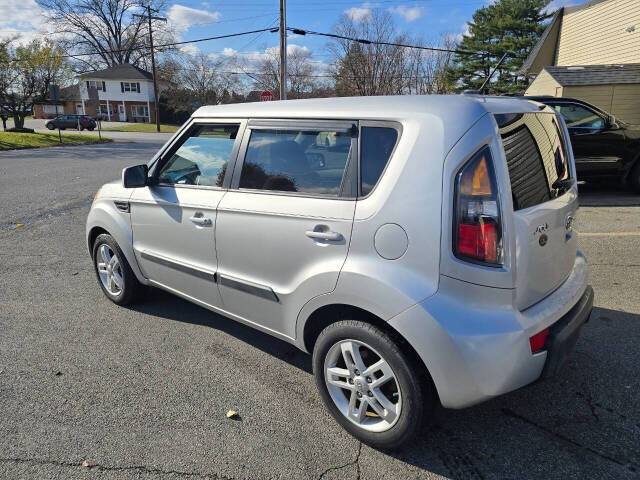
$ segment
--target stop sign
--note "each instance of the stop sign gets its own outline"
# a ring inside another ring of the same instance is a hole
[[[273,101],[274,99],[273,94],[269,91],[263,91],[260,96],[260,101]]]

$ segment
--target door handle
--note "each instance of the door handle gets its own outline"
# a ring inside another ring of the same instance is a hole
[[[190,217],[190,220],[194,223],[204,226],[208,226],[212,225],[212,221],[210,218],[206,218],[200,213],[199,215],[197,212],[194,216]]]
[[[330,231],[317,231],[305,231],[305,235],[310,238],[315,239],[331,241],[340,241],[344,238],[341,233]]]

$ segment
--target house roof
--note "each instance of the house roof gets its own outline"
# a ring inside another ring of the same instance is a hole
[[[94,72],[85,73],[80,76],[84,79],[91,78],[114,80],[153,80],[153,75],[149,72],[130,64],[121,64],[102,70]]]
[[[539,70],[538,64],[546,65],[555,63],[555,53],[560,31],[564,8],[559,8],[554,14],[549,24],[532,50],[524,62],[518,73],[523,74]],[[541,51],[547,54],[541,56]]]
[[[610,0],[588,0],[583,3],[576,5],[559,8],[554,14],[551,21],[517,73],[521,74],[538,73],[544,65],[552,65],[556,63],[556,54],[562,26],[562,20],[565,15],[589,8],[600,3],[605,2]]]
[[[606,85],[613,84],[640,84],[640,63],[636,64],[602,65],[570,66],[547,66],[543,68],[561,85],[566,86]]]

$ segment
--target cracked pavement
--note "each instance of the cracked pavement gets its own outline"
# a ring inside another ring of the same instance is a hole
[[[435,478],[468,479],[631,479],[640,477],[640,261],[640,198],[611,185],[603,190],[584,186],[577,226],[581,248],[590,263],[596,308],[561,375],[466,410],[437,410],[432,427],[405,449],[394,454],[376,451],[352,439],[329,416],[316,393],[308,356],[287,344],[162,292],[151,291],[144,302],[131,308],[120,308],[106,300],[98,287],[84,241],[84,223],[92,195],[102,183],[118,176],[122,167],[149,159],[162,142],[146,142],[0,153],[0,307],[0,479],[183,479],[194,478],[247,479]],[[239,421],[228,420],[225,414],[230,408],[239,411]]]

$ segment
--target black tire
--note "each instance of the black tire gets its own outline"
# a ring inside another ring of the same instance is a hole
[[[101,234],[96,239],[93,246],[92,255],[94,269],[99,284],[105,296],[115,303],[122,306],[130,304],[136,301],[140,297],[145,287],[139,283],[120,247],[112,236],[108,234]],[[123,281],[123,285],[118,294],[114,294],[107,290],[104,285],[98,270],[97,260],[98,250],[103,244],[108,246],[116,257],[120,266],[119,270]]]
[[[46,125],[47,129],[52,130],[56,129],[54,128],[56,127],[52,124],[50,123]]]
[[[94,131],[95,127],[89,127],[88,130],[90,131]]]
[[[81,125],[78,129],[78,131],[83,131],[84,129],[83,125],[82,127]]]
[[[316,382],[321,398],[332,415],[344,429],[357,439],[375,448],[390,450],[399,448],[408,442],[424,429],[427,421],[431,416],[436,399],[433,385],[421,362],[415,361],[400,349],[399,342],[386,332],[368,323],[352,320],[344,320],[330,325],[321,332],[315,344],[313,352],[313,369]],[[331,397],[325,381],[325,360],[333,345],[341,341],[350,339],[361,342],[371,347],[386,361],[393,371],[402,399],[402,404],[398,418],[388,430],[380,432],[366,430],[345,417]]]
[[[635,193],[640,194],[640,158],[638,158],[635,163],[635,164],[629,173],[628,179],[628,183]]]

